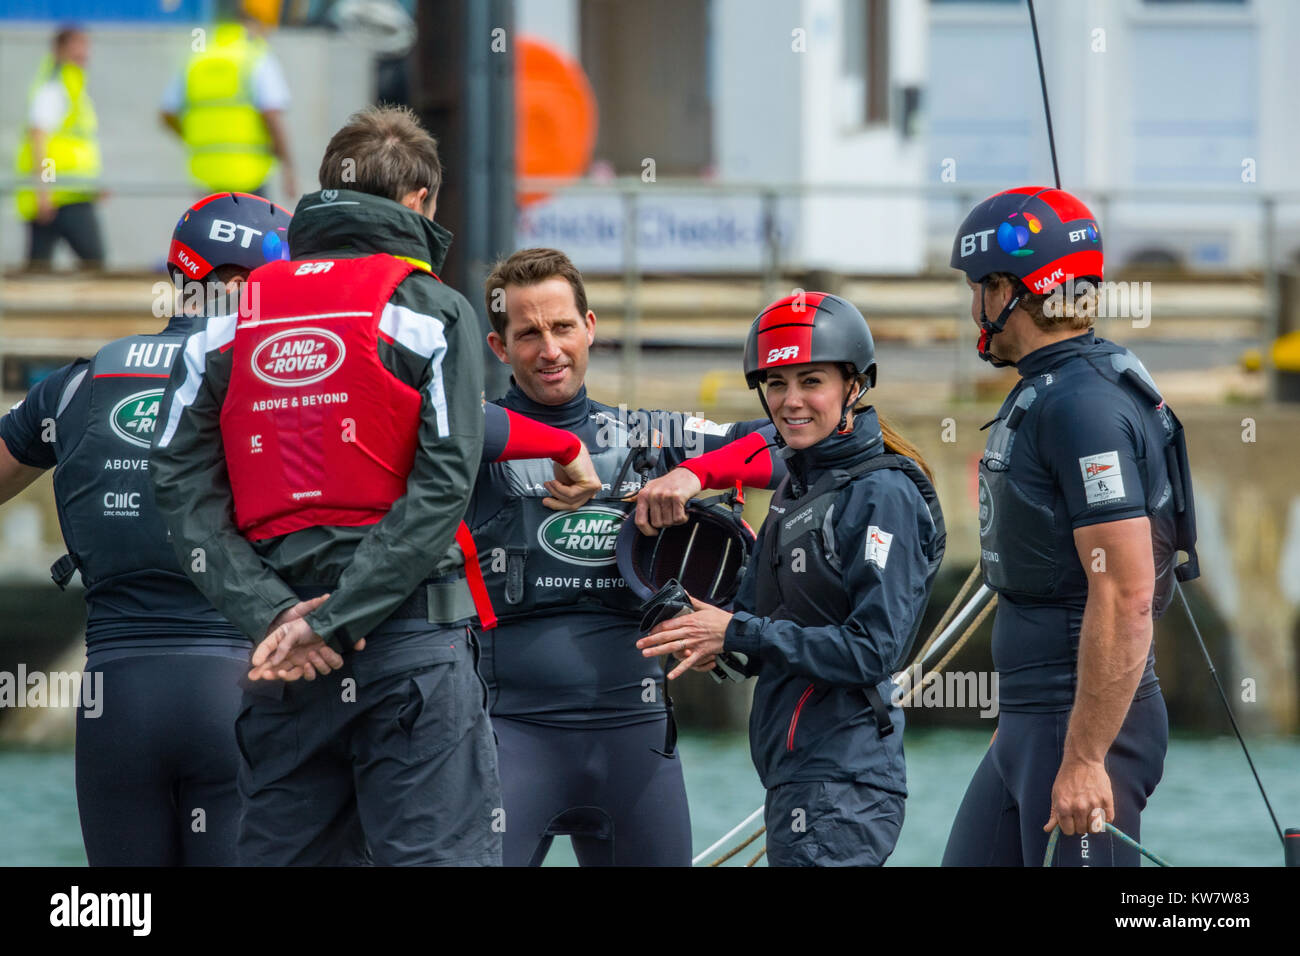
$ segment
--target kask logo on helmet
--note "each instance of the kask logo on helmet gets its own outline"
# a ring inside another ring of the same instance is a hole
[[[119,438],[134,446],[146,448],[150,446],[164,390],[160,388],[135,393],[118,402],[111,411],[109,421],[111,429]]]
[[[289,329],[271,336],[253,350],[251,365],[253,372],[259,379],[275,386],[298,387],[316,383],[328,377],[341,367],[345,354],[344,342],[334,333],[318,328]]]
[[[547,553],[566,562],[586,566],[600,566],[614,563],[616,559],[616,545],[625,515],[621,510],[596,506],[584,508],[573,512],[563,512],[550,517],[539,527],[537,535],[539,543]]]

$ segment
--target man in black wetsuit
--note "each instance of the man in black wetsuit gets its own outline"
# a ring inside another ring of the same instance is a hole
[[[675,751],[660,665],[636,650],[640,602],[618,574],[615,547],[620,525],[634,505],[622,499],[638,491],[644,480],[681,466],[675,479],[688,489],[681,499],[661,498],[650,507],[679,508],[684,497],[715,485],[708,461],[688,456],[714,450],[753,460],[733,472],[748,485],[771,486],[785,474],[764,449],[774,430],[766,418],[727,426],[675,413],[622,410],[590,400],[583,381],[596,324],[578,271],[562,252],[528,248],[497,265],[487,282],[487,303],[494,328],[488,343],[513,372],[512,385],[500,405],[574,433],[586,442],[605,488],[585,509],[557,515],[540,507],[541,479],[551,476],[551,463],[541,461],[498,462],[481,467],[467,514],[499,626],[484,634],[481,665],[498,740],[504,812],[504,864],[540,865],[555,835],[569,835],[582,865],[690,865],[690,827],[681,767]]]
[[[981,329],[978,352],[994,365],[1014,365],[1021,377],[994,420],[980,467],[979,514],[984,582],[999,594],[992,653],[999,677],[1001,715],[993,743],[971,782],[951,830],[944,865],[1042,865],[1051,830],[1062,828],[1055,865],[1138,865],[1138,853],[1103,830],[1106,821],[1139,840],[1139,815],[1162,775],[1168,732],[1165,706],[1154,670],[1152,621],[1167,607],[1175,580],[1196,576],[1193,507],[1181,427],[1134,354],[1094,335],[1088,298],[1074,298],[1078,282],[1093,288],[1102,280],[1102,244],[1095,219],[1082,201],[1058,189],[1023,187],[989,197],[968,215],[955,240],[951,264],[965,273],[972,291],[972,316]],[[1178,549],[1188,551],[1188,562],[1174,568]]]
[[[76,361],[44,377],[0,423],[0,503],[7,500],[52,466],[61,527],[69,553],[51,569],[61,588],[80,570],[88,612],[85,680],[102,681],[103,713],[79,706],[76,735],[77,800],[87,858],[92,866],[234,865],[239,805],[236,787],[238,756],[233,728],[241,697],[237,681],[247,671],[250,641],[220,615],[181,571],[155,503],[148,470],[149,446],[169,372],[189,330],[204,313],[237,303],[237,287],[254,267],[289,256],[285,236],[291,214],[261,197],[228,193],[206,197],[184,213],[174,232],[167,261],[179,293],[170,300],[180,306],[161,333],[128,336],[105,345],[92,359]],[[301,604],[285,615],[300,615],[311,605]]]

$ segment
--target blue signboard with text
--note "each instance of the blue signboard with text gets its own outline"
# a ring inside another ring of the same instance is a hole
[[[86,23],[129,22],[202,22],[212,19],[217,0],[5,0],[0,5],[0,20],[21,21],[42,21]]]

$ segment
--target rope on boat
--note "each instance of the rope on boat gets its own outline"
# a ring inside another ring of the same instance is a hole
[[[1148,849],[1110,823],[1105,823],[1105,830],[1117,837],[1123,842],[1135,849],[1158,866],[1168,867],[1172,865]],[[1050,835],[1043,863],[1044,867],[1050,867],[1061,831],[1059,824]]]

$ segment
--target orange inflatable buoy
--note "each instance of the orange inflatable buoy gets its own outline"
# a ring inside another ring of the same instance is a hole
[[[550,45],[532,38],[522,37],[517,41],[515,70],[516,152],[516,169],[518,178],[576,178],[582,175],[590,164],[596,140],[597,110],[594,94],[580,65]],[[546,192],[521,192],[517,197],[521,206],[547,198]]]

